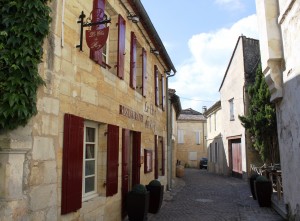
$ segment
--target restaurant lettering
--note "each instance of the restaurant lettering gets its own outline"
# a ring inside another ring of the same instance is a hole
[[[143,115],[136,112],[122,105],[120,105],[120,114],[131,119],[137,120],[138,121],[143,122]]]

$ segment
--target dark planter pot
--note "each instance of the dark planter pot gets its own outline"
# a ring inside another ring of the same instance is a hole
[[[249,179],[251,193],[254,200],[256,200],[255,188],[254,187],[254,182],[259,175],[257,174],[253,174],[255,175],[251,175],[251,177]]]
[[[260,207],[271,207],[271,198],[273,190],[272,189],[272,182],[270,181],[260,182],[256,181],[254,182],[256,197],[257,199]]]
[[[164,191],[164,187],[163,185],[159,186],[156,186],[146,185],[147,190],[150,192],[149,209],[149,213],[156,213],[160,210],[162,203]]]
[[[149,192],[148,192],[145,194],[138,194],[130,192],[127,194],[126,201],[126,208],[129,220],[132,221],[146,221],[147,219],[148,212],[149,206]]]

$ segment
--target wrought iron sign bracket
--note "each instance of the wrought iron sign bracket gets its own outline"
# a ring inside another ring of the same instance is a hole
[[[106,24],[111,22],[111,19],[109,19],[105,18],[104,20],[97,22],[84,23],[84,19],[86,16],[82,10],[81,16],[80,14],[79,18],[80,20],[76,22],[80,24],[80,41],[79,45],[75,45],[77,46],[75,47],[80,49],[80,51],[84,51],[82,49],[83,33],[83,28],[85,27],[89,27],[102,24]]]

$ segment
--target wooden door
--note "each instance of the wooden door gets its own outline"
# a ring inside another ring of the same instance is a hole
[[[122,129],[122,218],[125,218],[126,214],[127,216],[126,209],[126,196],[129,190],[129,167],[130,147],[130,130],[126,129]]]
[[[233,176],[241,177],[242,175],[242,161],[241,148],[241,144],[240,140],[236,140],[238,141],[233,141],[231,145],[232,153],[232,168]]]

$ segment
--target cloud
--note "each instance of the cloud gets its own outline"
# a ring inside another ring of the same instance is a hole
[[[191,55],[191,57],[178,66],[176,76],[170,79],[169,87],[176,89],[176,94],[180,96],[183,110],[190,107],[201,112],[203,106],[209,107],[219,100],[219,88],[235,46],[239,36],[243,34],[247,37],[258,39],[257,28],[257,19],[255,14],[238,21],[228,28],[219,29],[214,32],[206,33],[201,33],[193,36],[189,39],[188,44]]]
[[[224,6],[228,9],[235,10],[243,8],[244,6],[240,0],[215,0],[215,4],[216,4],[223,7]]]

